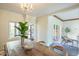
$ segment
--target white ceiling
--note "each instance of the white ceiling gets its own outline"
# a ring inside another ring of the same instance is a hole
[[[28,12],[29,15],[36,16],[40,16],[44,15],[49,14],[51,13],[56,15],[64,20],[72,18],[78,18],[79,16],[79,4],[75,3],[33,3],[33,10],[30,14],[30,12]],[[2,9],[14,12],[21,14],[23,13],[23,12],[20,5],[22,4],[16,3],[0,3],[0,9]]]
[[[74,19],[78,18],[79,20],[79,8],[77,8],[63,12],[54,14],[64,20],[73,19]]]
[[[21,14],[23,13],[23,10],[21,9],[21,4],[20,3],[0,3],[0,9],[8,10],[8,11],[12,11],[12,12],[20,13]],[[39,14],[41,9],[48,7],[54,4],[46,3],[44,4],[44,3],[34,3],[32,4],[33,5],[33,13],[32,14],[33,14],[33,16],[37,16],[38,15],[38,11],[39,11]],[[34,14],[33,13],[34,13]]]

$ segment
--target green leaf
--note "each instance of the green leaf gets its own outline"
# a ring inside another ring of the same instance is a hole
[[[20,31],[20,36],[23,37],[27,37],[26,34],[26,33],[28,30],[28,22],[19,22],[19,27],[15,27]]]

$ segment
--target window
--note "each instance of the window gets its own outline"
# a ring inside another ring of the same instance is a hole
[[[18,28],[19,24],[18,22],[10,22],[9,25],[9,39],[13,38],[19,35],[20,33],[17,28],[14,27],[17,26]],[[29,38],[33,38],[34,35],[33,30],[34,32],[33,28],[34,26],[33,25],[29,25],[29,28],[27,33],[28,37]]]
[[[10,39],[15,37],[15,36],[19,35],[19,31],[15,28],[15,26],[19,26],[18,22],[10,22],[9,25],[9,37]]]

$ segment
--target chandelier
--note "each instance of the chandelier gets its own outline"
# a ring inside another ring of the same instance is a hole
[[[30,3],[23,3],[22,2],[21,7],[23,11],[23,18],[25,21],[26,17],[28,17],[28,12],[32,12],[32,4]]]
[[[21,6],[23,13],[23,18],[25,22],[26,20],[26,18],[30,17],[28,14],[28,12],[32,12],[32,4],[28,3],[29,4],[25,3],[22,3]],[[32,31],[32,26],[34,26],[30,24],[30,32],[29,30],[30,34],[30,37],[28,37],[32,40],[33,40]]]

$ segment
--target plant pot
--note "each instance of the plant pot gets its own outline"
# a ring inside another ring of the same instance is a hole
[[[24,43],[24,38],[21,38],[21,46],[23,49]]]

